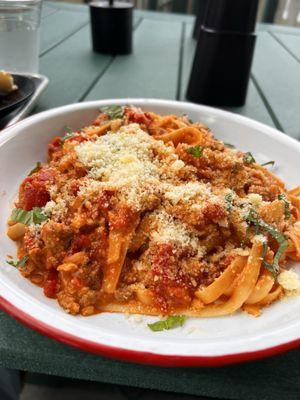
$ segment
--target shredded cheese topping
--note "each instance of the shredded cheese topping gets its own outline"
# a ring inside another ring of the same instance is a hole
[[[163,210],[156,210],[152,215],[153,218],[152,221],[151,239],[157,243],[174,243],[182,247],[190,247],[197,253],[198,257],[203,257],[206,250],[199,245],[199,240],[195,234],[191,233],[186,224],[179,220],[168,214]]]
[[[287,295],[290,296],[299,295],[300,293],[300,280],[296,272],[290,270],[288,271],[284,271],[279,274],[278,278],[278,282],[284,289]]]
[[[96,139],[95,141],[89,141],[79,145],[75,149],[79,160],[83,165],[89,169],[89,180],[85,185],[85,187],[97,189],[110,187],[120,190],[127,201],[135,206],[137,210],[140,210],[142,203],[159,185],[159,171],[157,166],[154,162],[154,149],[158,149],[162,146],[161,142],[158,142],[151,138],[148,134],[141,130],[138,124],[131,124],[121,128],[118,133],[109,133]]]
[[[77,145],[75,149],[78,159],[88,170],[88,174],[83,183],[78,193],[79,196],[85,196],[103,189],[112,189],[117,190],[119,197],[138,211],[147,210],[150,201],[155,195],[161,204],[161,209],[154,212],[152,216],[152,224],[154,228],[152,236],[152,240],[156,242],[175,243],[181,247],[190,246],[199,256],[204,254],[204,249],[200,248],[197,237],[186,224],[167,213],[164,207],[169,204],[173,206],[181,203],[189,206],[196,212],[201,212],[202,206],[207,203],[224,205],[224,197],[222,193],[218,196],[212,193],[210,184],[197,181],[183,182],[178,177],[177,173],[187,167],[169,147],[161,141],[156,140],[142,130],[138,124],[130,124],[121,128],[117,133],[110,132],[93,140]]]
[[[135,207],[137,211],[143,210],[149,196],[163,194],[164,198],[174,204],[182,201],[191,205],[197,201],[201,202],[209,200],[220,203],[219,199],[213,195],[209,184],[196,182],[179,183],[176,173],[185,167],[185,163],[170,151],[169,147],[162,142],[154,139],[141,129],[138,124],[130,124],[121,128],[117,133],[110,132],[103,136],[99,137],[94,141],[89,141],[76,146],[75,151],[80,162],[89,169],[88,179],[80,190],[80,195],[107,188],[116,188],[125,201]]]
[[[177,204],[182,201],[185,204],[191,203],[196,201],[200,202],[204,202],[208,200],[213,200],[217,203],[219,200],[212,192],[209,185],[204,183],[196,182],[188,182],[183,184],[176,186],[170,184],[166,184],[165,187],[164,197],[168,200],[173,204]]]

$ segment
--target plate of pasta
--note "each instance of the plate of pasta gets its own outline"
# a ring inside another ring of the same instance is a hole
[[[26,119],[3,131],[0,136],[1,186],[0,253],[0,307],[26,325],[60,341],[97,354],[142,363],[169,366],[214,366],[260,358],[299,346],[300,318],[300,181],[298,171],[300,144],[277,130],[250,119],[221,110],[182,102],[148,99],[119,99],[74,104],[47,111]]]

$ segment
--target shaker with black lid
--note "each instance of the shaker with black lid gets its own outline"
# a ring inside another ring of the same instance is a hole
[[[187,99],[194,102],[222,106],[242,106],[245,102],[251,66],[255,44],[256,36],[254,32],[257,12],[258,0],[209,0],[204,22],[200,29],[195,56],[187,92]]]
[[[125,2],[110,0],[93,0],[89,4],[90,12],[92,40],[93,50],[98,53],[115,55],[120,54],[130,54],[132,51],[132,32],[133,10],[133,5],[131,1]]]

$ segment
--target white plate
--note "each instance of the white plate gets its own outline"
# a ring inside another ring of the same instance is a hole
[[[272,128],[241,116],[208,107],[185,103],[160,100],[138,99],[122,99],[74,104],[47,111],[26,119],[3,131],[0,136],[0,207],[1,211],[0,224],[0,304],[1,308],[29,326],[49,336],[82,349],[107,356],[143,363],[172,366],[220,365],[257,358],[280,352],[300,345],[300,298],[294,298],[276,303],[263,310],[262,317],[254,318],[240,312],[232,316],[207,319],[190,318],[181,329],[154,333],[148,329],[147,322],[157,319],[150,317],[142,317],[142,322],[133,317],[126,318],[123,314],[102,314],[86,318],[70,316],[61,309],[56,302],[44,296],[41,289],[35,286],[21,276],[18,271],[6,264],[7,254],[15,255],[15,246],[6,236],[6,221],[11,211],[11,207],[20,183],[38,160],[46,160],[47,145],[54,136],[63,132],[63,127],[67,125],[76,129],[90,123],[96,115],[100,106],[111,104],[133,104],[158,113],[188,114],[192,120],[204,122],[211,128],[217,138],[236,145],[240,149],[252,152],[258,161],[276,160],[277,168],[276,173],[287,182],[289,188],[300,184],[299,170],[300,144],[294,140]]]

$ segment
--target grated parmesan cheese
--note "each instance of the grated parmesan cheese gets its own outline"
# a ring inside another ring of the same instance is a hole
[[[50,185],[49,192],[51,199],[57,195],[58,191],[58,189],[56,185],[52,185],[51,187]]]
[[[254,206],[258,207],[262,203],[262,199],[261,195],[260,195],[256,193],[249,193],[247,197],[251,204]]]
[[[92,179],[92,185],[94,188],[98,185],[94,182],[100,180],[99,189],[108,185],[115,189],[119,189],[121,193],[128,202],[134,205],[136,209],[140,210],[143,202],[152,194],[159,190],[159,170],[153,161],[154,157],[153,150],[162,146],[160,142],[156,141],[143,131],[140,128],[138,124],[131,124],[124,126],[116,133],[111,132],[98,138],[93,142],[91,141],[83,143],[75,147],[78,158],[89,170],[88,176]]]
[[[207,202],[224,205],[223,193],[218,196],[212,193],[210,184],[196,181],[183,182],[178,178],[176,173],[186,167],[185,163],[164,143],[156,140],[143,131],[138,124],[129,124],[120,128],[118,132],[109,132],[105,135],[101,136],[75,146],[75,151],[79,160],[89,171],[80,188],[78,195],[83,196],[109,188],[115,190],[118,197],[131,205],[138,211],[147,210],[147,205],[153,195],[162,200],[160,208],[151,213],[152,226],[150,239],[157,243],[174,243],[181,248],[188,247],[201,258],[204,254],[204,248],[200,247],[198,237],[186,224],[167,213],[164,208],[168,204],[175,205],[182,203],[200,212]],[[222,225],[227,226],[227,221],[221,221]]]
[[[89,169],[88,178],[80,188],[79,195],[85,195],[108,187],[118,191],[119,196],[138,211],[146,210],[150,198],[158,196],[170,202],[174,205],[181,201],[190,205],[208,200],[220,203],[220,199],[211,192],[210,185],[198,182],[191,182],[179,184],[176,172],[185,167],[185,163],[163,142],[155,140],[140,128],[138,124],[131,124],[121,127],[117,133],[110,132],[105,135],[79,145],[74,148],[80,162]]]
[[[107,181],[115,182],[119,179],[126,181],[126,178],[131,178],[126,175],[125,170],[139,177],[143,168],[155,173],[155,167],[151,164],[152,152],[152,142],[150,137],[145,132],[141,130],[137,124],[131,124],[120,128],[117,134],[110,132],[105,135],[99,137],[94,141],[89,141],[81,144],[75,147],[78,158],[84,165],[90,169],[89,175],[95,179],[100,179]]]
[[[281,272],[278,276],[278,283],[283,287],[285,291],[288,296],[300,295],[300,281],[298,276],[296,272],[289,270],[290,271],[285,271]]]
[[[184,167],[185,165],[183,161],[181,160],[178,160],[174,161],[171,165],[171,169],[174,171],[178,171]]]
[[[49,201],[48,201],[44,207],[44,209],[43,210],[46,215],[49,216],[51,215],[56,205],[55,201],[51,200]]]
[[[48,216],[57,217],[55,218],[61,219],[67,214],[68,208],[68,203],[67,199],[64,199],[60,198],[55,201],[51,200],[47,202],[43,209],[43,212]]]
[[[152,227],[150,234],[150,238],[157,243],[175,243],[182,248],[186,247],[190,247],[196,252],[198,257],[203,257],[205,252],[204,247],[200,246],[198,237],[194,233],[190,231],[185,223],[179,220],[168,214],[163,210],[155,210],[152,215],[153,218],[151,223]]]
[[[267,243],[267,239],[264,235],[260,234],[255,235],[252,239],[251,238],[252,243],[259,243],[264,244],[262,243]]]
[[[164,197],[168,200],[174,205],[180,202],[189,203],[193,202],[197,200],[203,202],[209,200],[215,200],[218,198],[212,194],[210,187],[206,184],[198,182],[186,182],[188,183],[181,184],[177,186],[176,185],[166,184],[165,187]]]
[[[39,224],[32,224],[28,226],[28,230],[29,234],[37,240],[40,238],[41,232],[43,227],[46,223],[46,221],[44,221]]]

